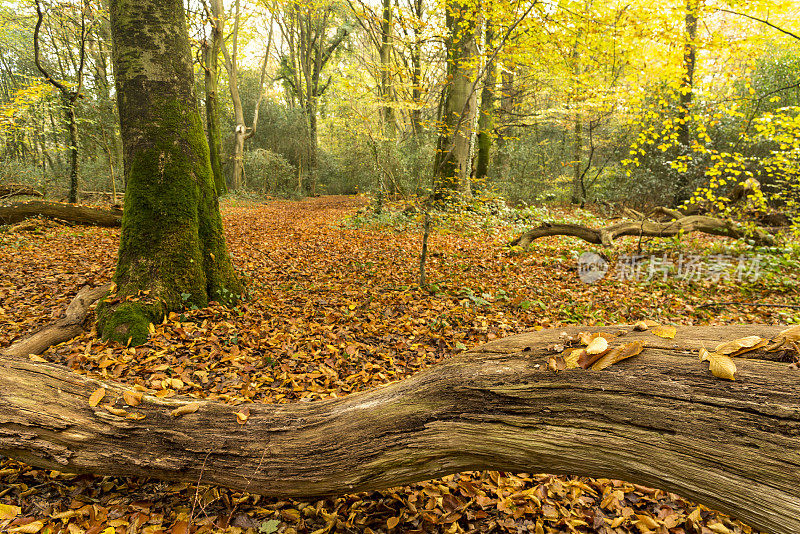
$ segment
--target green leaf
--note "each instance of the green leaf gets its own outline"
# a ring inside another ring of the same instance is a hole
[[[259,534],[272,534],[277,532],[280,521],[273,519],[269,519],[271,520],[264,521],[259,528]]]

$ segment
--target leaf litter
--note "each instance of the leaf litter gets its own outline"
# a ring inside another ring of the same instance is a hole
[[[537,240],[532,254],[520,254],[502,248],[512,233],[441,230],[430,235],[429,288],[421,291],[416,285],[420,233],[414,229],[356,228],[340,222],[364,203],[353,197],[326,197],[295,202],[275,201],[263,204],[222,202],[227,239],[235,263],[249,282],[250,298],[232,310],[219,306],[170,314],[161,325],[152,325],[150,342],[133,349],[100,341],[92,331],[50,349],[38,359],[66,365],[78,373],[127,384],[123,406],[100,405],[107,393],[102,387],[86,401],[132,419],[144,392],[164,398],[179,395],[197,399],[173,409],[173,417],[189,416],[207,399],[232,404],[231,417],[246,425],[250,402],[282,403],[342,396],[403,378],[467,348],[511,334],[571,323],[588,325],[639,323],[638,330],[659,326],[647,312],[659,309],[660,319],[676,324],[746,322],[782,322],[773,309],[713,315],[697,306],[711,298],[737,300],[744,290],[735,284],[695,285],[683,292],[608,280],[592,286],[579,283],[569,256],[569,239]],[[132,478],[63,474],[0,457],[0,531],[58,534],[143,534],[385,532],[568,532],[705,534],[709,532],[751,533],[750,528],[673,494],[616,480],[491,471],[459,473],[428,482],[310,502],[266,498],[211,486]],[[39,231],[21,236],[0,233],[0,346],[5,346],[57,318],[80,286],[105,284],[112,278],[119,230],[71,227],[43,222]],[[641,343],[614,345],[613,337],[589,336],[583,349],[567,349],[551,362],[559,369],[577,366],[580,355],[591,356],[594,371],[641,352]],[[747,288],[747,296],[797,303],[797,293],[755,284]],[[770,342],[777,347],[800,340],[796,328]]]

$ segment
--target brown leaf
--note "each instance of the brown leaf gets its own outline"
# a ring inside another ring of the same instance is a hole
[[[640,341],[635,341],[614,348],[600,357],[592,366],[592,369],[597,371],[602,370],[620,361],[637,355],[641,353],[643,349],[643,343]]]
[[[123,392],[123,397],[126,403],[130,406],[134,407],[140,404],[143,397],[143,393],[139,391],[131,391],[127,390]]]
[[[396,528],[400,521],[400,517],[395,516],[390,518],[387,521],[387,528],[390,530]]]
[[[190,403],[184,404],[174,409],[169,413],[174,417],[179,417],[184,415],[193,413],[197,412],[202,404],[201,402],[192,402]]]
[[[566,364],[564,358],[561,356],[551,356],[548,360],[548,369],[554,372],[562,371],[566,369]]]
[[[246,406],[241,406],[235,413],[237,421],[240,425],[244,425],[247,421],[250,415],[250,409]]]

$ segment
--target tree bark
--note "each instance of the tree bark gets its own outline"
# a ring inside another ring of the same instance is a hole
[[[495,115],[494,109],[495,99],[494,95],[496,82],[496,59],[489,56],[481,97],[478,125],[477,145],[478,147],[475,177],[476,182],[480,185],[485,185],[487,174],[488,176],[489,161],[492,144]],[[486,55],[495,46],[494,29],[491,21],[487,19],[485,33],[485,45]]]
[[[476,34],[478,26],[478,14],[473,5],[453,0],[446,4],[446,24],[449,34],[447,41],[447,75],[448,82],[443,95],[444,101],[434,166],[434,188],[439,197],[449,190],[468,190],[471,167],[470,148],[473,132],[473,122],[476,112],[476,71],[474,62],[477,54]]]
[[[224,238],[208,147],[194,93],[193,72],[182,0],[114,0],[111,4],[111,18],[114,67],[124,153],[124,170],[127,181],[119,256],[114,280],[117,285],[116,297],[101,304],[98,310],[99,330],[103,337],[136,344],[146,341],[150,322],[159,322],[165,313],[192,304],[202,308],[211,300],[227,303],[235,302],[242,289],[231,264]],[[139,300],[137,296],[142,290],[150,290],[149,296]]]
[[[763,531],[775,533],[800,532],[800,499],[797,495],[800,442],[800,375],[785,362],[763,359],[776,353],[752,353],[736,358],[739,379],[730,382],[715,378],[697,357],[698,349],[749,335],[773,338],[781,328],[772,326],[680,327],[674,339],[664,339],[623,326],[590,329],[619,334],[612,344],[641,341],[646,347],[642,353],[602,371],[575,369],[556,373],[548,370],[549,347],[560,342],[559,330],[548,330],[499,340],[443,362],[408,379],[344,398],[286,405],[249,404],[246,420],[236,417],[243,407],[182,398],[162,399],[146,393],[137,407],[123,401],[124,386],[99,382],[56,366],[0,355],[0,453],[37,466],[71,472],[140,476],[216,484],[266,495],[306,498],[391,487],[465,470],[493,469],[616,478],[668,490],[729,514]],[[89,396],[99,388],[107,390],[101,405],[90,407]]]
[[[678,142],[682,155],[689,155],[691,151],[690,142],[690,114],[692,106],[696,63],[696,48],[699,4],[698,0],[686,0],[685,10],[685,29],[683,63],[683,71],[679,90],[678,127]],[[674,201],[676,205],[686,200],[691,196],[690,183],[690,176],[686,173],[679,173]]]
[[[217,195],[221,196],[227,193],[227,186],[222,167],[222,139],[219,118],[218,91],[219,74],[218,67],[223,38],[223,27],[224,21],[221,16],[212,12],[212,25],[210,42],[204,41],[202,45],[203,57],[205,96],[206,126],[210,155],[210,159]]]
[[[705,216],[685,216],[670,222],[640,221],[625,221],[601,229],[593,229],[573,224],[559,224],[545,223],[538,227],[530,230],[513,240],[509,245],[527,247],[535,240],[543,237],[563,235],[577,237],[591,243],[611,247],[615,238],[624,236],[673,237],[684,233],[699,232],[737,239],[751,239],[760,245],[774,245],[775,237],[763,228],[750,229],[731,221]]]
[[[51,218],[58,219],[72,223],[108,227],[120,226],[122,219],[122,210],[108,210],[77,205],[46,201],[32,200],[24,202],[20,202],[0,207],[0,224],[13,224],[31,217],[41,216]]]

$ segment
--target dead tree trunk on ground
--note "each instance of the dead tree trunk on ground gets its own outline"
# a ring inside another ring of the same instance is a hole
[[[29,201],[0,206],[0,224],[13,224],[28,218],[39,216],[63,220],[71,223],[109,227],[121,226],[122,210],[109,210],[71,204],[34,200]]]
[[[38,466],[72,472],[159,477],[163,479],[217,484],[267,495],[306,497],[340,494],[396,486],[464,470],[491,469],[609,477],[666,489],[730,514],[761,530],[773,533],[800,532],[800,374],[784,362],[761,359],[775,354],[754,352],[737,359],[738,380],[726,381],[713,377],[697,357],[698,349],[752,334],[772,338],[781,327],[755,326],[681,327],[673,340],[625,327],[582,329],[612,332],[624,330],[618,342],[643,341],[643,353],[602,371],[569,370],[556,373],[547,369],[552,345],[559,342],[558,329],[505,338],[449,359],[406,380],[343,398],[285,405],[250,404],[245,407],[181,398],[164,399],[75,374],[63,367],[0,355],[0,453]],[[102,387],[106,394],[97,406],[90,406],[90,396]]]
[[[594,229],[579,225],[544,223],[540,226],[530,230],[513,240],[509,245],[527,247],[536,239],[549,236],[570,236],[577,237],[591,243],[611,247],[615,239],[622,236],[673,237],[682,233],[701,232],[736,239],[747,238],[760,245],[774,245],[775,237],[765,229],[757,227],[751,229],[729,220],[725,220],[706,216],[695,215],[693,216],[684,216],[668,222],[658,222],[646,220],[620,222],[604,228]]]
[[[43,195],[41,192],[29,186],[23,184],[9,183],[7,184],[0,184],[0,198],[7,198],[15,196],[29,196],[42,197]]]

